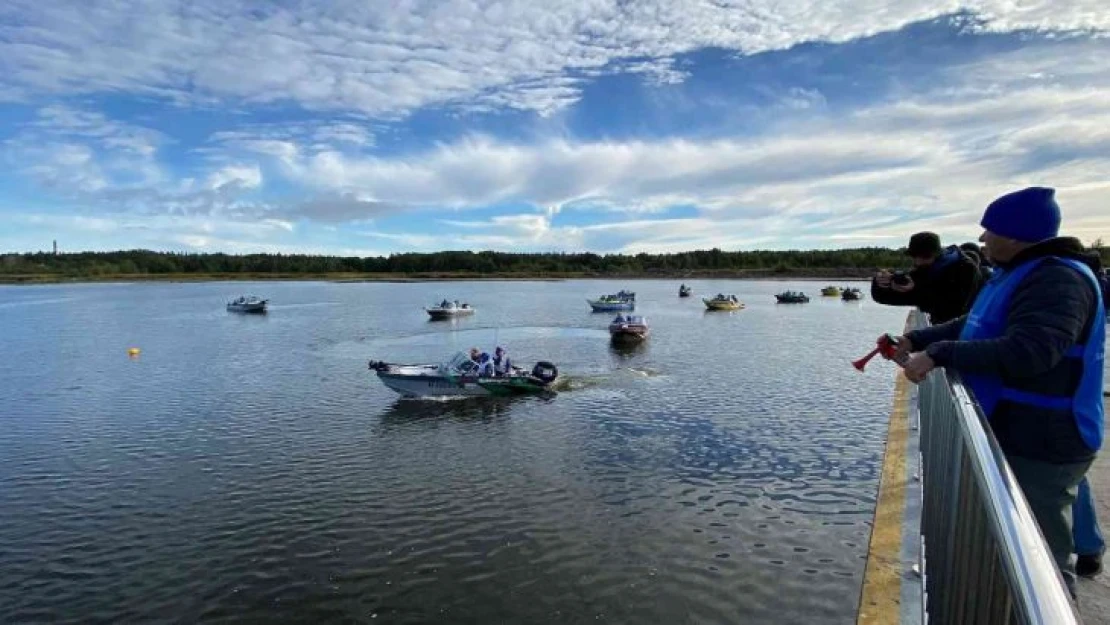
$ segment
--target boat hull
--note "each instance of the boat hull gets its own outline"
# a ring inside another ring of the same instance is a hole
[[[262,303],[258,304],[227,304],[227,311],[231,312],[251,314],[263,314],[267,312],[267,303]]]
[[[612,342],[620,344],[627,344],[643,342],[650,336],[650,332],[646,328],[641,330],[611,330],[610,333]]]
[[[625,302],[605,302],[594,300],[586,300],[594,312],[612,312],[631,311],[635,309],[635,302],[631,301]]]
[[[517,376],[506,378],[478,378],[470,376],[413,375],[378,372],[378,377],[385,386],[405,397],[415,398],[462,397],[504,397],[541,394],[549,390],[549,385],[529,377]]]
[[[703,299],[703,301],[708,310],[713,311],[733,311],[742,309],[744,305],[738,302],[729,302],[713,300]]]
[[[444,320],[458,317],[474,315],[475,309],[471,308],[469,309],[426,309],[426,311],[432,320]]]

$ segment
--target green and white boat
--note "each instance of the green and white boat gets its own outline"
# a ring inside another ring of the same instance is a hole
[[[553,363],[542,361],[536,364],[530,372],[514,367],[510,374],[490,377],[478,376],[478,367],[466,353],[459,352],[450,361],[440,364],[403,365],[370,360],[368,367],[375,372],[384,385],[405,397],[417,398],[466,397],[501,397],[542,394],[550,391],[558,376],[558,369]]]

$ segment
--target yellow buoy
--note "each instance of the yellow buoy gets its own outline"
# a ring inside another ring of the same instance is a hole
[[[140,353],[140,349],[136,347],[132,347],[127,350],[128,355],[134,357],[134,356],[138,356]]]

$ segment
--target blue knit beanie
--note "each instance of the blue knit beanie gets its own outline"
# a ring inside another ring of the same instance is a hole
[[[1043,187],[1030,187],[998,197],[987,208],[981,221],[981,226],[992,233],[1027,243],[1035,243],[1057,236],[1061,220],[1060,209],[1054,198],[1055,189]]]

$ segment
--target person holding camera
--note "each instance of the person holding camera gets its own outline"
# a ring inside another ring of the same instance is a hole
[[[957,246],[942,247],[938,235],[930,232],[920,232],[911,237],[906,253],[912,260],[914,268],[908,272],[880,270],[873,279],[871,293],[873,300],[881,304],[895,306],[915,306],[930,316],[930,323],[937,324],[954,319],[968,311],[982,285],[980,266]]]

